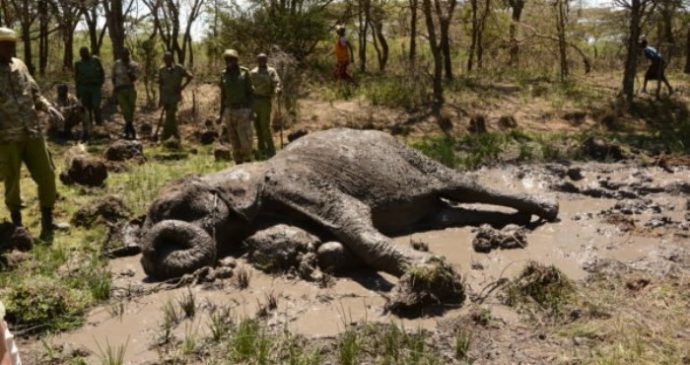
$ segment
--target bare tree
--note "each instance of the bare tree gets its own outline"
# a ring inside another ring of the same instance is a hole
[[[37,2],[39,22],[39,74],[44,75],[48,63],[49,49],[49,37],[50,11],[54,9],[49,8],[50,5],[48,0],[38,0]]]
[[[148,7],[153,18],[153,23],[159,34],[167,51],[172,52],[177,56],[178,62],[184,63],[188,60],[193,66],[193,58],[191,30],[193,24],[198,18],[201,13],[205,0],[188,0],[183,3],[182,0],[143,0],[143,3]],[[180,43],[180,35],[182,31],[182,14],[186,12],[187,16],[185,20],[185,27],[182,36],[182,43]]]
[[[100,0],[80,0],[79,4],[79,8],[87,26],[91,51],[92,53],[96,55],[100,54],[100,50],[108,27],[108,21],[99,31],[98,24],[98,20],[102,14],[101,12],[103,8]]]
[[[569,9],[568,0],[555,0],[553,4],[555,13],[556,26],[558,42],[560,71],[560,79],[562,83],[569,77],[569,70],[567,56],[567,51],[566,28],[568,21],[568,15]]]
[[[21,37],[24,47],[24,61],[32,75],[35,70],[33,62],[31,31],[31,28],[34,23],[37,14],[36,3],[35,1],[22,0],[8,0],[12,11],[20,24],[21,32]]]
[[[629,13],[629,26],[626,44],[627,52],[624,71],[622,93],[626,101],[629,105],[633,102],[634,96],[634,89],[635,77],[637,70],[637,65],[639,50],[638,44],[645,17],[652,13],[656,6],[655,0],[614,0],[615,5],[623,8]]]
[[[418,0],[409,0],[410,12],[410,29],[409,59],[410,64],[413,65],[415,64],[417,51],[417,24],[418,4]]]
[[[385,18],[385,11],[383,3],[376,3],[371,10],[370,23],[373,34],[374,46],[377,54],[377,58],[379,66],[379,71],[385,71],[389,56],[389,48],[388,43],[384,34],[383,29]]]
[[[113,49],[113,56],[115,60],[121,57],[122,51],[125,47],[125,22],[126,18],[133,8],[135,0],[130,0],[127,4],[125,0],[103,0],[103,7],[106,18],[108,32],[110,37]]]
[[[519,42],[517,38],[518,29],[518,25],[521,21],[522,14],[524,7],[526,3],[526,0],[506,0],[511,9],[511,22],[509,26],[509,36],[510,40],[509,57],[509,65],[514,66],[519,64],[519,56],[520,46]]]
[[[57,21],[64,46],[63,61],[63,70],[72,70],[74,61],[73,46],[74,48],[74,33],[77,25],[80,20],[81,11],[78,2],[74,0],[55,0],[54,7],[57,11]]]
[[[360,69],[362,72],[366,72],[367,46],[367,42],[368,30],[370,22],[370,14],[371,0],[358,0],[358,53],[360,65]]]
[[[475,56],[477,62],[477,66],[480,70],[483,66],[483,55],[484,45],[483,38],[486,22],[491,10],[491,0],[470,0],[472,19],[471,41],[467,66],[468,71],[473,71]]]
[[[427,36],[431,52],[434,60],[433,77],[434,109],[439,110],[443,102],[443,88],[442,81],[443,63],[441,49],[440,45],[437,40],[436,29],[432,8],[431,0],[422,0],[422,10],[424,15],[427,28]],[[438,2],[440,0],[433,0],[434,2]]]

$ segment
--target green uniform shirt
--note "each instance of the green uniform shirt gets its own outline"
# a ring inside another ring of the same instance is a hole
[[[47,111],[51,104],[42,96],[38,85],[30,74],[26,64],[14,57],[9,65],[0,65],[0,144],[5,144],[24,141],[28,139],[42,137],[37,111]]]
[[[221,75],[220,85],[221,91],[221,99],[225,108],[244,108],[249,107],[252,100],[254,90],[248,68],[240,67],[238,69],[231,71],[225,69]]]
[[[105,80],[105,76],[103,67],[99,58],[95,56],[92,56],[86,60],[80,60],[76,62],[74,66],[75,72],[75,82],[77,86],[81,86],[102,85]]]
[[[272,97],[281,87],[280,79],[277,72],[274,68],[270,67],[262,68],[256,67],[251,70],[251,78],[254,89],[254,95],[262,97]]]
[[[181,99],[181,90],[182,82],[185,77],[190,78],[192,77],[191,73],[181,65],[177,64],[174,64],[169,67],[167,66],[162,66],[159,70],[159,89],[160,99],[163,104],[177,104]]]
[[[112,76],[113,80],[114,88],[119,88],[126,87],[134,85],[134,81],[131,77],[138,78],[139,74],[139,67],[138,63],[130,60],[129,64],[125,64],[121,59],[117,59],[113,65]]]

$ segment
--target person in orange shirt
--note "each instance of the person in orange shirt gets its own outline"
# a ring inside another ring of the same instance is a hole
[[[336,63],[336,67],[334,71],[334,75],[336,79],[354,82],[354,80],[348,69],[349,64],[354,61],[354,58],[352,46],[345,35],[345,26],[340,25],[335,29],[338,36],[335,46]]]

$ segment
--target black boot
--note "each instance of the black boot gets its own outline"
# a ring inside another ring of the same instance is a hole
[[[48,240],[52,239],[54,230],[64,230],[70,227],[69,225],[64,223],[58,223],[54,222],[53,215],[53,208],[42,208],[41,213],[41,231],[40,238],[44,240]]]
[[[22,221],[22,217],[20,209],[15,211],[11,211],[10,216],[11,214],[11,220],[14,226],[17,227],[23,226]]]

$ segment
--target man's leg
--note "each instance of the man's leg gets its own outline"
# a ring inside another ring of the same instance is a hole
[[[253,110],[255,114],[254,123],[254,127],[257,138],[257,148],[259,152],[263,155],[266,148],[265,141],[264,141],[261,129],[261,117],[262,119],[261,110],[261,102],[257,97],[254,100]]]
[[[20,208],[21,209],[20,183],[21,169],[21,150],[24,144],[20,142],[14,142],[16,143],[0,144],[0,175],[4,178],[5,194],[5,203],[11,215],[13,223],[18,226],[22,225]]]
[[[23,152],[23,159],[33,179],[38,186],[38,193],[40,205],[42,209],[52,208],[55,203],[57,195],[56,184],[56,178],[52,161],[45,142],[43,138],[36,138],[28,141]]]
[[[165,141],[174,135],[179,141],[180,137],[176,120],[177,107],[177,103],[167,103],[163,106],[165,110],[165,120],[161,136],[161,141]]]
[[[266,98],[266,99],[255,99],[256,127],[259,144],[258,147],[264,157],[272,157],[275,153],[275,147],[273,141],[270,125],[272,104],[270,99]]]
[[[223,117],[225,122],[228,135],[231,145],[233,152],[233,158],[236,164],[240,164],[244,162],[242,159],[241,152],[239,137],[237,129],[237,119],[234,114],[234,111],[227,109],[229,110],[225,110]]]
[[[96,124],[100,126],[103,122],[101,110],[102,95],[100,86],[92,86],[90,92],[90,99],[92,115]]]
[[[236,109],[237,127],[237,133],[240,144],[240,150],[243,161],[253,161],[253,156],[252,152],[253,146],[253,134],[252,109],[246,108],[237,110]]]

